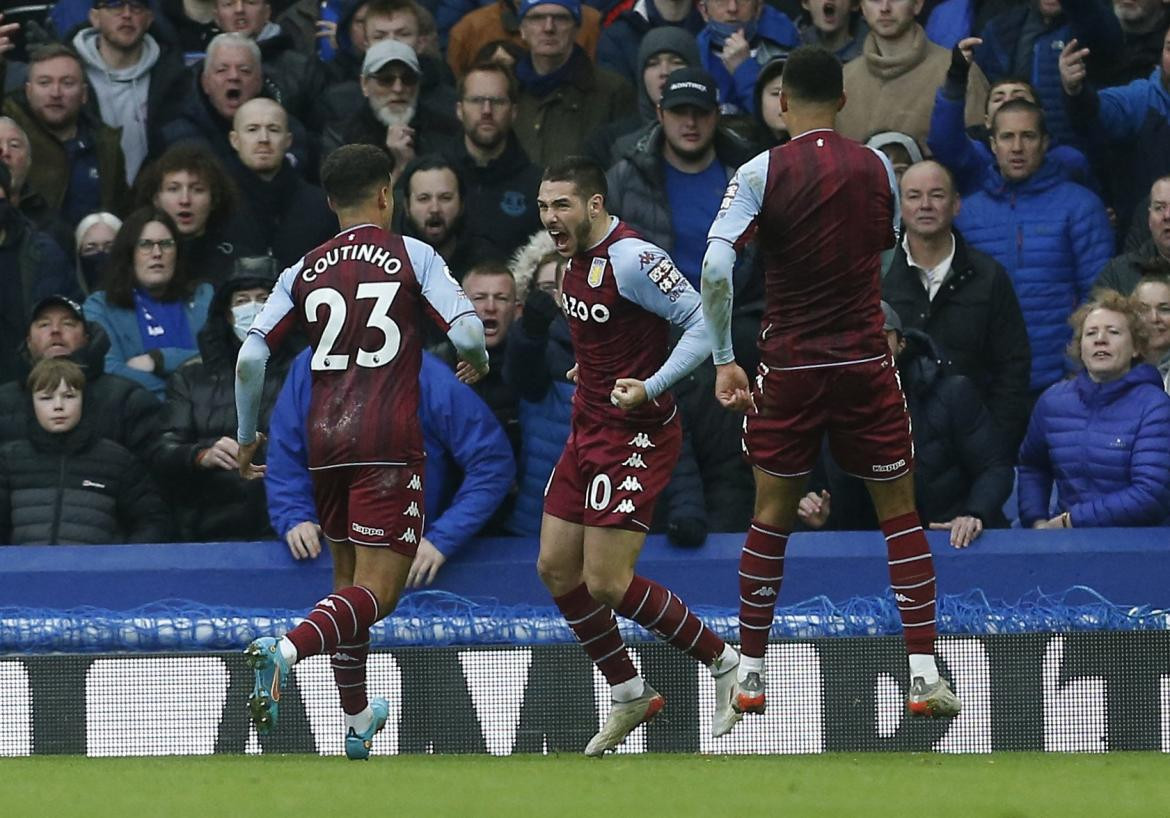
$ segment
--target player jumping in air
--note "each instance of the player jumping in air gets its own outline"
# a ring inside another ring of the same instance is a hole
[[[617,746],[640,724],[653,718],[664,706],[664,698],[639,676],[623,643],[613,612],[633,620],[710,668],[715,681],[716,699],[712,730],[716,738],[730,731],[740,717],[730,706],[738,654],[694,616],[678,596],[633,571],[659,495],[668,482],[680,452],[681,428],[674,401],[667,389],[709,354],[699,297],[663,250],[649,243],[605,210],[606,180],[600,165],[574,156],[548,166],[538,192],[538,210],[559,254],[569,260],[563,276],[562,307],[568,321],[577,363],[569,377],[576,380],[570,435],[546,489],[538,565],[539,574],[582,646],[611,686],[612,706],[605,724],[586,746],[585,755],[598,756]],[[685,330],[668,357],[668,335],[672,322]]]
[[[897,203],[893,171],[882,155],[835,133],[836,114],[845,104],[840,63],[825,50],[805,46],[793,52],[786,65],[780,104],[793,139],[746,162],[732,179],[711,230],[702,269],[702,303],[717,369],[716,396],[725,408],[746,412],[743,443],[757,482],[755,508],[739,567],[741,648],[733,706],[740,712],[763,713],[765,708],[765,649],[782,580],[784,549],[825,433],[834,459],[847,471],[865,480],[887,543],[889,571],[909,655],[909,712],[941,718],[958,714],[961,704],[937,670],[934,656],[936,592],[933,562],[915,507],[910,418],[884,334],[880,295],[881,255],[894,244]],[[754,390],[734,360],[730,330],[732,269],[739,245],[756,235],[765,271],[766,307],[758,342],[761,359]]]
[[[370,626],[395,609],[423,531],[423,446],[418,411],[423,310],[444,329],[463,359],[457,372],[468,383],[486,374],[488,363],[482,324],[443,261],[429,245],[389,232],[392,213],[391,162],[384,152],[370,145],[340,147],[322,166],[322,185],[343,229],[283,272],[241,348],[235,370],[240,472],[249,480],[263,476],[264,467],[252,464],[261,437],[255,432],[265,365],[270,354],[296,326],[307,332],[312,348],[312,385],[308,424],[308,458],[322,530],[330,546],[334,568],[333,593],[318,602],[306,619],[282,638],[257,638],[244,653],[256,676],[248,707],[259,733],[276,728],[281,692],[293,663],[315,654],[330,654],[346,723],[345,752],[350,759],[368,759],[374,735],[385,725],[389,709],[386,699],[367,700],[365,685]]]

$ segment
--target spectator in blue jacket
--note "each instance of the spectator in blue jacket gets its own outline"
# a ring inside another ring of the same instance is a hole
[[[670,26],[677,27],[694,37],[704,28],[704,20],[692,0],[641,0],[624,12],[603,29],[598,44],[596,58],[599,65],[622,75],[636,88],[640,87],[644,63],[638,60],[641,42],[647,33],[657,27]]]
[[[702,65],[716,80],[723,114],[755,113],[754,87],[761,67],[777,57],[786,54],[801,44],[800,34],[792,21],[781,12],[759,0],[702,0],[698,5],[707,24],[697,38]]]
[[[988,179],[997,175],[997,164],[990,146],[990,123],[996,111],[1005,103],[1013,99],[1024,99],[1035,104],[1041,104],[1038,95],[1031,83],[1017,77],[1002,76],[992,82],[989,88],[984,123],[966,128],[964,120],[968,73],[974,50],[981,40],[977,38],[966,38],[953,49],[951,66],[942,85],[935,94],[935,104],[932,110],[927,144],[936,159],[946,165],[953,175],[960,195],[965,196],[978,191]],[[1088,160],[1082,151],[1070,145],[1056,144],[1049,147],[1046,158],[1062,169],[1067,179],[1091,187],[1096,186]]]
[[[161,401],[165,395],[166,378],[183,364],[199,354],[196,338],[206,321],[213,292],[212,285],[205,283],[195,285],[187,278],[185,260],[178,243],[180,233],[166,212],[145,206],[127,218],[113,243],[106,269],[105,287],[89,296],[83,306],[86,319],[100,324],[110,338],[110,349],[106,357],[105,372],[129,378],[145,386]]]
[[[1003,104],[992,118],[992,146],[999,172],[985,181],[983,189],[967,197],[955,223],[970,245],[996,259],[1010,275],[1027,325],[1032,354],[1031,389],[1034,395],[1059,380],[1065,373],[1064,348],[1069,336],[1067,318],[1088,296],[1094,279],[1112,255],[1114,238],[1104,206],[1093,192],[1066,179],[1055,163],[1045,161],[1048,139],[1042,108],[1021,98]]]
[[[1170,524],[1170,397],[1165,393],[1159,372],[1141,360],[1147,351],[1148,332],[1133,301],[1112,290],[1104,290],[1071,317],[1074,337],[1068,352],[1079,359],[1085,369],[1076,378],[1052,386],[1038,400],[1020,454],[1018,493],[1021,525],[1034,528],[1122,526],[1161,526]],[[1048,504],[1054,482],[1057,492],[1055,515]]]
[[[1146,78],[1134,80],[1125,86],[1095,90],[1087,79],[1101,81],[1098,75],[1091,76],[1086,61],[1089,51],[1076,40],[1070,40],[1059,57],[1061,80],[1072,125],[1090,138],[1108,148],[1107,161],[1109,172],[1103,177],[1108,195],[1116,212],[1119,225],[1128,226],[1153,181],[1170,173],[1170,30],[1165,35],[1160,65]]]
[[[438,359],[424,352],[420,372],[420,418],[424,435],[426,527],[406,582],[408,587],[431,585],[442,566],[479,531],[496,510],[512,485],[515,467],[511,449],[501,427],[485,404]],[[306,431],[311,379],[309,359],[312,349],[305,349],[294,361],[269,422],[268,466],[265,478],[269,516],[274,529],[282,535],[295,559],[314,558],[321,552],[321,532],[314,502],[311,474],[307,468]]]

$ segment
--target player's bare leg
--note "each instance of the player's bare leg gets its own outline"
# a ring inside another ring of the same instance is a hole
[[[715,737],[727,734],[738,721],[738,715],[731,709],[731,695],[738,655],[692,613],[682,600],[664,587],[635,573],[635,566],[645,540],[645,533],[614,528],[586,527],[584,531],[584,552],[583,575],[591,596],[644,627],[656,636],[701,662],[710,669],[716,683],[716,698],[711,731]],[[641,688],[623,691],[626,695],[641,694],[627,702],[622,702],[615,688],[614,706],[606,723],[590,745],[599,752],[616,746],[636,727],[656,715],[664,704],[663,697],[635,676],[634,684],[641,683]]]
[[[940,677],[934,658],[934,642],[936,634],[936,585],[932,557],[916,510],[912,471],[890,481],[866,481],[887,546],[891,583],[901,618],[909,659],[911,686],[906,706],[911,714],[926,717],[949,717],[958,715],[962,706],[945,679]]]
[[[756,491],[754,514],[748,530],[739,565],[741,657],[732,704],[741,713],[764,713],[766,708],[766,680],[764,658],[782,581],[784,555],[788,538],[796,522],[798,504],[805,491],[807,476],[780,477],[757,468],[754,472]]]

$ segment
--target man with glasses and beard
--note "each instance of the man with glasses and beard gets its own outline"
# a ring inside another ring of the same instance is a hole
[[[368,103],[338,127],[328,127],[323,138],[323,152],[326,157],[343,144],[370,144],[384,149],[394,161],[393,179],[397,182],[407,164],[414,158],[439,149],[458,131],[459,123],[452,117],[445,117],[418,105],[421,70],[416,52],[407,44],[387,38],[372,45],[366,53],[362,67],[361,90]]]
[[[518,92],[516,81],[509,71],[498,64],[489,62],[475,64],[460,80],[455,111],[462,125],[463,137],[450,143],[445,154],[466,186],[464,227],[469,236],[488,245],[496,258],[507,258],[541,227],[535,199],[542,173],[520,146],[512,128]]]

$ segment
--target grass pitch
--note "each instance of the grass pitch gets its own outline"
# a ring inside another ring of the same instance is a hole
[[[1010,753],[979,755],[875,754],[752,757],[673,755],[612,756],[600,761],[574,756],[405,756],[373,758],[368,764],[309,756],[257,757],[227,756],[101,759],[50,757],[0,760],[0,815],[10,818],[65,816],[115,816],[119,818],[248,816],[314,818],[338,816],[533,816],[605,818],[675,816],[746,818],[757,816],[961,817],[1023,818],[1027,816],[1170,818],[1170,756],[1156,753],[1089,755]]]

